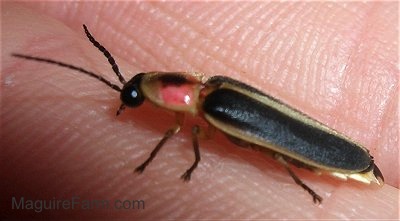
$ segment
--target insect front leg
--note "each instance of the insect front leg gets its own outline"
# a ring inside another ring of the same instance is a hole
[[[153,150],[147,160],[135,169],[135,172],[142,173],[148,165],[155,157],[159,151],[166,142],[167,140],[180,131],[181,127],[183,124],[184,118],[184,114],[180,113],[176,113],[176,124],[172,127],[166,131],[163,137]]]
[[[316,203],[320,204],[322,201],[322,197],[320,196],[314,191],[300,180],[296,175],[290,168],[286,160],[279,154],[275,154],[275,157],[278,161],[284,165],[288,172],[296,183],[297,184],[299,185],[310,194],[313,198],[313,202]]]
[[[209,125],[206,131],[202,129],[197,125],[195,125],[192,129],[192,140],[195,157],[195,160],[191,166],[181,177],[185,182],[189,181],[192,173],[197,166],[201,158],[199,149],[198,138],[205,139],[209,139],[213,137],[215,133],[216,128],[210,125]]]

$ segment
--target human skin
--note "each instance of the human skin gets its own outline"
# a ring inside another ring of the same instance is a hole
[[[2,53],[1,154],[3,210],[6,217],[99,217],[152,219],[157,218],[179,219],[192,218],[234,219],[245,218],[271,218],[356,219],[398,218],[398,100],[397,37],[397,6],[393,3],[316,4],[290,3],[281,4],[229,3],[139,3],[127,3],[123,5],[108,3],[47,3],[24,4],[2,3]],[[133,169],[144,161],[163,134],[174,121],[174,115],[147,104],[137,109],[128,109],[118,118],[114,115],[120,103],[117,93],[100,82],[81,74],[56,66],[13,58],[9,55],[14,52],[56,59],[94,71],[117,83],[117,79],[103,56],[86,40],[81,26],[82,22],[86,24],[96,39],[112,52],[124,75],[129,79],[136,73],[148,71],[200,71],[209,76],[220,74],[230,76],[250,84],[280,99],[359,142],[368,148],[385,177],[386,183],[382,188],[316,175],[301,169],[294,169],[297,175],[324,198],[322,205],[316,206],[309,195],[294,183],[281,165],[259,153],[236,147],[219,133],[214,140],[200,141],[201,161],[188,184],[178,178],[191,164],[194,158],[190,136],[190,126],[196,123],[205,124],[201,120],[189,117],[181,133],[169,141],[142,175],[134,174]],[[83,199],[129,200],[142,199],[147,203],[144,210],[115,210],[109,209],[77,210],[51,210],[39,213],[27,210],[10,210],[12,196],[34,199],[69,199],[75,195]]]

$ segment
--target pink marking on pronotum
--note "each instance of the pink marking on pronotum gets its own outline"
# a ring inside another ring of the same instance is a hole
[[[194,96],[193,91],[193,87],[190,85],[178,85],[180,86],[172,85],[168,85],[159,89],[160,96],[163,101],[167,104],[174,105],[189,105],[193,103],[193,99],[192,99]]]

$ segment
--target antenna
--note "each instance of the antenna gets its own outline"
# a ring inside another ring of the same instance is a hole
[[[112,83],[108,80],[101,76],[97,74],[79,67],[69,64],[51,59],[32,56],[22,54],[14,53],[13,52],[12,56],[21,58],[29,60],[39,61],[40,62],[54,64],[63,67],[78,71],[96,79],[104,83],[111,88],[119,92],[121,92],[122,89],[118,86]],[[106,49],[98,42],[95,39],[91,34],[87,28],[86,25],[83,25],[84,30],[90,42],[97,48],[101,51],[108,60],[108,61],[111,65],[113,70],[117,76],[120,82],[124,85],[126,84],[126,81],[122,75],[119,70],[119,68],[114,59],[107,49]]]
[[[29,60],[33,60],[45,63],[49,63],[54,64],[59,66],[68,68],[85,74],[91,77],[95,78],[100,81],[104,83],[111,88],[117,91],[121,92],[121,88],[118,86],[112,83],[103,77],[90,71],[88,71],[84,69],[73,65],[58,61],[50,59],[37,57],[26,55],[14,53],[13,52],[12,56],[22,58]]]
[[[126,83],[126,81],[122,75],[119,70],[119,68],[114,59],[107,49],[104,48],[100,43],[96,41],[87,28],[83,23],[83,27],[88,38],[90,42],[92,42],[93,45],[101,51],[108,60],[108,61],[111,65],[113,70],[119,79],[119,80],[124,86]]]

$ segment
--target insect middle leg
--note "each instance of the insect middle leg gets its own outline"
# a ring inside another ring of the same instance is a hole
[[[181,177],[185,182],[189,181],[191,177],[192,172],[194,171],[198,164],[201,159],[200,154],[198,140],[198,138],[207,139],[209,139],[213,137],[215,133],[215,127],[214,127],[210,125],[209,126],[206,131],[205,131],[197,125],[195,125],[192,129],[192,140],[195,157],[195,160],[191,166]]]
[[[163,146],[166,142],[167,140],[180,131],[181,127],[183,124],[184,119],[184,115],[181,113],[176,113],[176,125],[175,125],[166,131],[163,137],[153,150],[147,160],[135,169],[135,172],[142,173],[148,165],[155,157],[159,151]]]

